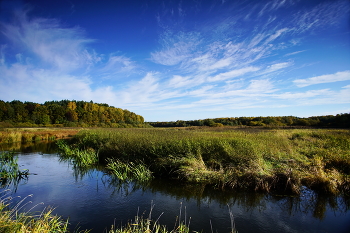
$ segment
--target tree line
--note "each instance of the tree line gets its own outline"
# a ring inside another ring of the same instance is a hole
[[[143,127],[146,125],[143,117],[127,110],[110,106],[107,104],[95,103],[92,101],[88,102],[84,101],[67,100],[55,101],[48,101],[42,104],[31,102],[22,102],[18,100],[7,102],[0,100],[0,127],[33,127],[37,126],[72,127]]]
[[[292,116],[279,116],[275,117],[271,116],[265,117],[235,117],[217,118],[200,120],[196,120],[182,121],[182,120],[166,122],[148,122],[151,126],[156,127],[177,127],[200,126],[220,127],[223,126],[245,126],[280,127],[290,127],[294,126],[313,127],[327,127],[346,128],[350,128],[350,113],[341,113],[343,114],[320,116],[315,116],[311,117],[303,118]]]
[[[143,117],[125,109],[117,108],[104,103],[99,103],[71,100],[51,101],[47,101],[43,104],[31,102],[22,102],[18,100],[7,102],[0,100],[0,127],[34,127],[38,126],[71,127],[145,127],[149,126],[158,127],[177,127],[200,126],[220,127],[221,126],[261,126],[272,127],[295,126],[327,127],[350,128],[350,113],[344,113],[335,115],[317,116],[302,118],[293,116],[263,117],[231,117],[183,121],[145,122]]]

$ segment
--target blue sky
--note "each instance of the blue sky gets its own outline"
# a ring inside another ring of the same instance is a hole
[[[7,101],[18,100],[42,103],[46,101],[62,99],[92,101],[126,109],[141,115],[148,121],[190,120],[223,117],[256,116],[281,116],[290,115],[302,117],[350,112],[350,2],[346,0],[312,1],[295,0],[247,1],[226,0],[150,1],[72,0],[50,1],[33,1],[2,0],[0,15],[0,99]]]

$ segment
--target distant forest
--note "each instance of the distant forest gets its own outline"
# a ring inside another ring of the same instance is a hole
[[[213,127],[230,126],[251,126],[274,127],[290,127],[294,126],[315,127],[325,127],[346,128],[350,127],[350,113],[343,113],[343,114],[320,116],[316,116],[305,118],[301,118],[293,116],[269,117],[235,117],[219,118],[199,120],[181,121],[182,120],[167,122],[148,122],[151,126],[156,127],[177,127],[200,126],[209,126]]]
[[[350,128],[350,113],[344,113],[335,115],[318,116],[303,118],[293,116],[269,117],[236,117],[218,118],[199,120],[182,121],[182,120],[166,122],[145,122],[143,117],[125,109],[118,108],[105,104],[82,101],[69,100],[53,101],[48,101],[43,104],[31,102],[22,102],[18,100],[7,102],[0,100],[0,127],[35,127],[39,126],[54,127],[153,127],[177,127],[200,126],[220,127],[223,126],[250,126],[273,127],[293,126],[320,127]]]
[[[144,127],[145,125],[143,117],[127,110],[110,106],[107,104],[102,104],[90,102],[70,100],[52,101],[48,101],[43,104],[40,104],[32,102],[23,102],[16,100],[9,102],[0,101],[0,127],[34,127],[38,126],[67,127]]]

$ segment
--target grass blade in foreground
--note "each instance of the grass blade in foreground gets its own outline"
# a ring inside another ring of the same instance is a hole
[[[60,233],[64,233],[68,232],[68,221],[64,221],[61,217],[52,214],[54,209],[50,208],[46,208],[38,214],[34,214],[30,213],[35,206],[27,212],[21,211],[22,207],[28,204],[23,202],[30,196],[28,196],[22,199],[18,204],[13,207],[10,207],[10,200],[12,199],[4,194],[0,199],[0,232],[7,233],[26,233],[30,232],[37,233],[47,233],[51,232]]]

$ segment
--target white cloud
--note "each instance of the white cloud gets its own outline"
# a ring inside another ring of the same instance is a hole
[[[208,90],[210,90],[214,88],[214,86],[212,85],[208,85],[204,86],[198,89],[190,91],[188,94],[190,96],[194,96],[198,97],[203,96],[207,96],[208,94]]]
[[[350,87],[346,86],[339,90],[324,89],[316,90],[310,90],[303,92],[297,92],[293,93],[291,92],[287,92],[280,94],[274,95],[272,96],[279,99],[283,99],[287,101],[291,101],[291,104],[295,106],[304,106],[321,105],[332,104],[330,105],[341,104],[345,104],[350,103]]]
[[[232,59],[230,58],[223,58],[225,59],[221,59],[217,61],[212,65],[207,68],[210,70],[214,70],[223,68],[228,66],[232,63]]]
[[[299,50],[301,51],[297,51],[285,54],[284,56],[290,56],[298,54],[306,51],[307,50]]]
[[[171,88],[187,88],[200,85],[204,82],[203,81],[200,77],[196,77],[192,78],[188,76],[185,76],[175,75],[169,80],[168,85],[168,87]]]
[[[289,1],[285,0],[272,0],[274,1],[270,1],[264,5],[262,9],[260,11],[258,15],[261,16],[267,13],[268,12],[274,11],[280,8],[289,3]]]
[[[259,70],[259,68],[250,66],[252,67],[248,67],[240,69],[233,70],[216,75],[213,77],[209,77],[208,80],[210,82],[223,81],[229,79],[230,79],[241,76],[247,73],[252,72]]]
[[[282,28],[284,29],[281,29],[277,31],[273,34],[269,36],[269,38],[263,43],[267,43],[266,44],[271,42],[273,41],[282,35],[283,33],[288,31],[290,29],[286,28]]]
[[[5,55],[4,50],[5,50],[7,46],[5,45],[1,45],[0,48],[0,65],[4,65],[5,63]]]
[[[348,71],[343,71],[332,74],[323,75],[319,76],[312,77],[307,79],[298,79],[293,81],[295,85],[296,85],[299,87],[306,87],[306,86],[318,84],[323,83],[328,83],[341,81],[345,81],[350,80],[350,70],[346,70]]]
[[[294,63],[290,62],[283,62],[281,63],[276,63],[269,66],[264,70],[260,73],[259,73],[260,75],[265,74],[271,73],[288,67],[292,65]]]
[[[191,79],[190,81],[189,77],[183,77],[179,75],[174,75],[169,81],[169,86],[174,88],[183,87],[189,84],[190,82],[191,84]]]
[[[184,33],[182,32],[175,34],[167,30],[161,37],[160,43],[162,44],[162,49],[158,51],[151,53],[151,60],[156,63],[169,66],[177,65],[183,61],[190,58],[195,50],[197,45],[199,44],[198,35],[195,33]]]
[[[268,79],[262,79],[260,80],[253,80],[249,81],[251,82],[248,88],[246,89],[250,92],[255,92],[266,93],[275,92],[274,87],[270,80]]]
[[[278,49],[278,45],[274,45],[276,39],[289,32],[288,27],[267,32],[256,33],[252,38],[248,37],[246,39],[239,41],[234,40],[226,41],[220,39],[208,38],[204,38],[200,32],[185,33],[181,32],[176,34],[168,30],[162,34],[160,42],[161,41],[162,48],[151,54],[151,60],[156,63],[169,66],[179,65],[180,71],[189,72],[213,74],[220,70],[224,72],[228,72],[234,68],[252,66],[253,63],[267,57],[273,50]]]
[[[76,28],[61,28],[57,20],[51,19],[35,18],[30,21],[27,17],[26,12],[18,12],[16,16],[16,23],[10,24],[3,24],[3,28],[2,33],[13,43],[18,47],[24,47],[30,52],[36,55],[39,61],[44,65],[48,65],[54,68],[64,71],[69,71],[84,67],[85,68],[99,61],[100,59],[95,53],[89,52],[86,48],[86,44],[90,43],[94,40],[84,38],[82,29]]]
[[[161,85],[157,76],[157,73],[149,72],[139,81],[130,83],[128,89],[122,90],[119,94],[121,97],[121,104],[125,105],[129,105],[140,106],[146,103],[152,105],[152,104],[167,98],[171,98],[171,95],[175,94],[168,91],[162,90]]]
[[[13,23],[3,23],[2,33],[9,42],[10,45],[1,45],[1,53],[0,72],[2,76],[0,79],[0,88],[1,98],[8,100],[19,99],[25,101],[32,101],[40,103],[49,100],[71,99],[91,101],[91,100],[103,102],[103,103],[115,101],[116,95],[114,88],[108,85],[94,86],[94,80],[89,74],[94,72],[107,77],[119,72],[131,72],[135,67],[134,63],[128,58],[121,56],[110,56],[106,63],[98,67],[97,66],[102,60],[102,56],[97,54],[94,50],[89,50],[87,46],[92,40],[84,37],[82,29],[76,28],[63,28],[57,20],[51,19],[35,18],[29,19],[26,12],[17,12],[16,19]],[[6,59],[6,54],[11,50],[15,51],[15,60]]]
[[[0,79],[0,92],[4,98],[9,100],[18,99],[40,103],[51,100],[72,99],[89,101],[93,99],[95,101],[108,102],[113,99],[115,99],[115,95],[112,87],[101,87],[94,90],[91,87],[91,79],[86,76],[81,76],[79,77],[58,72],[53,72],[49,70],[39,69],[30,66],[19,64],[15,64],[10,67],[0,66],[0,72],[4,74],[4,78]]]
[[[117,78],[118,73],[119,74],[128,75],[135,70],[137,66],[136,66],[135,62],[131,61],[131,59],[123,56],[112,56],[114,55],[110,56],[107,62],[103,66],[100,71],[104,78]]]
[[[307,99],[319,96],[323,96],[331,94],[329,89],[322,89],[320,90],[311,90],[304,92],[299,92],[295,93],[287,92],[282,94],[276,95],[277,98],[284,99],[288,99],[292,100],[299,99]]]
[[[304,9],[295,14],[292,23],[296,26],[292,29],[298,33],[302,33],[308,31],[312,31],[318,28],[325,27],[333,26],[339,24],[341,18],[346,18],[349,12],[349,1],[339,0],[337,1],[329,1],[321,2],[316,6],[311,9]]]
[[[178,44],[174,44],[174,46],[161,51],[155,52],[151,54],[152,60],[156,63],[169,66],[175,65],[190,57],[191,48],[192,47],[184,43],[176,43]]]

